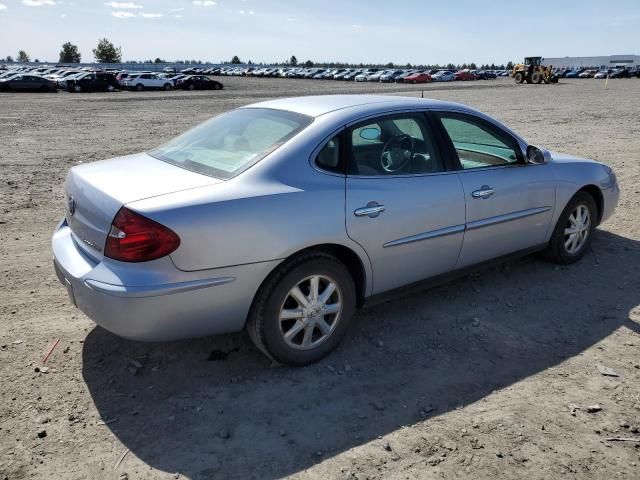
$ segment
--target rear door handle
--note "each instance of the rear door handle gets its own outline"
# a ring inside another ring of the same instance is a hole
[[[360,217],[369,216],[367,217],[373,218],[377,217],[381,213],[385,211],[385,206],[378,203],[374,201],[368,203],[366,207],[362,207],[355,210],[354,213],[355,216]]]
[[[472,192],[472,197],[478,199],[476,198],[486,199],[488,198],[495,193],[494,189],[489,186],[485,185],[483,185],[480,189]]]

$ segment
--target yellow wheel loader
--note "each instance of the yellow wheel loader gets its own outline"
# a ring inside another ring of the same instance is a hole
[[[553,73],[551,64],[548,66],[542,65],[542,57],[526,57],[523,64],[518,64],[513,67],[512,73],[515,83],[520,84],[525,83],[532,84],[539,84],[544,83],[546,84],[558,82],[558,76]]]

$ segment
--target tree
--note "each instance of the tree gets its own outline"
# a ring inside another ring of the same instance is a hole
[[[289,61],[289,64],[292,66],[296,66],[298,65],[298,61],[296,56],[294,55],[292,55]]]
[[[240,59],[237,55],[234,55],[231,61],[231,64],[240,64],[242,63]]]
[[[18,53],[17,61],[22,63],[26,62],[30,62],[30,58],[28,54],[24,50],[20,50]]]
[[[60,51],[59,60],[60,63],[80,63],[81,59],[81,55],[78,49],[78,47],[70,42],[67,42],[62,45],[62,50]]]
[[[104,38],[99,40],[97,47],[93,50],[93,54],[96,60],[100,63],[120,63],[122,55],[120,47],[116,48],[108,39]]]

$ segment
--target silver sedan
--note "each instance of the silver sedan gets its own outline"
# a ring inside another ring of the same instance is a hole
[[[537,148],[490,117],[463,105],[412,98],[355,95],[280,99],[252,105],[217,116],[150,152],[72,167],[65,183],[66,214],[52,237],[55,269],[72,302],[102,327],[130,339],[157,341],[233,332],[246,328],[259,349],[278,362],[300,365],[318,360],[339,344],[357,308],[466,272],[491,260],[543,250],[550,260],[567,265],[580,259],[588,249],[595,227],[612,215],[620,194],[615,175],[607,165]]]

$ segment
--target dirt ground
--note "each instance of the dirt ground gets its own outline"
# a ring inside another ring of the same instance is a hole
[[[45,479],[264,479],[284,477],[311,479],[499,478],[640,479],[640,119],[640,80],[609,81],[569,80],[550,86],[514,86],[510,80],[424,86],[425,96],[470,104],[501,120],[535,144],[600,160],[615,168],[623,193],[615,216],[598,229],[591,252],[578,264],[561,268],[533,256],[492,268],[449,284],[359,312],[345,341],[335,353],[316,365],[297,369],[271,366],[242,334],[163,344],[144,344],[123,340],[98,327],[68,303],[65,291],[58,283],[51,264],[50,235],[63,214],[63,180],[72,165],[146,150],[215,114],[265,98],[316,93],[381,92],[420,95],[421,86],[353,84],[323,81],[226,78],[223,92],[76,94],[0,94],[0,479],[40,478]],[[599,364],[614,369],[618,377],[601,375]],[[42,358],[57,338],[59,342],[45,365]],[[637,441],[610,441],[613,436]]]

